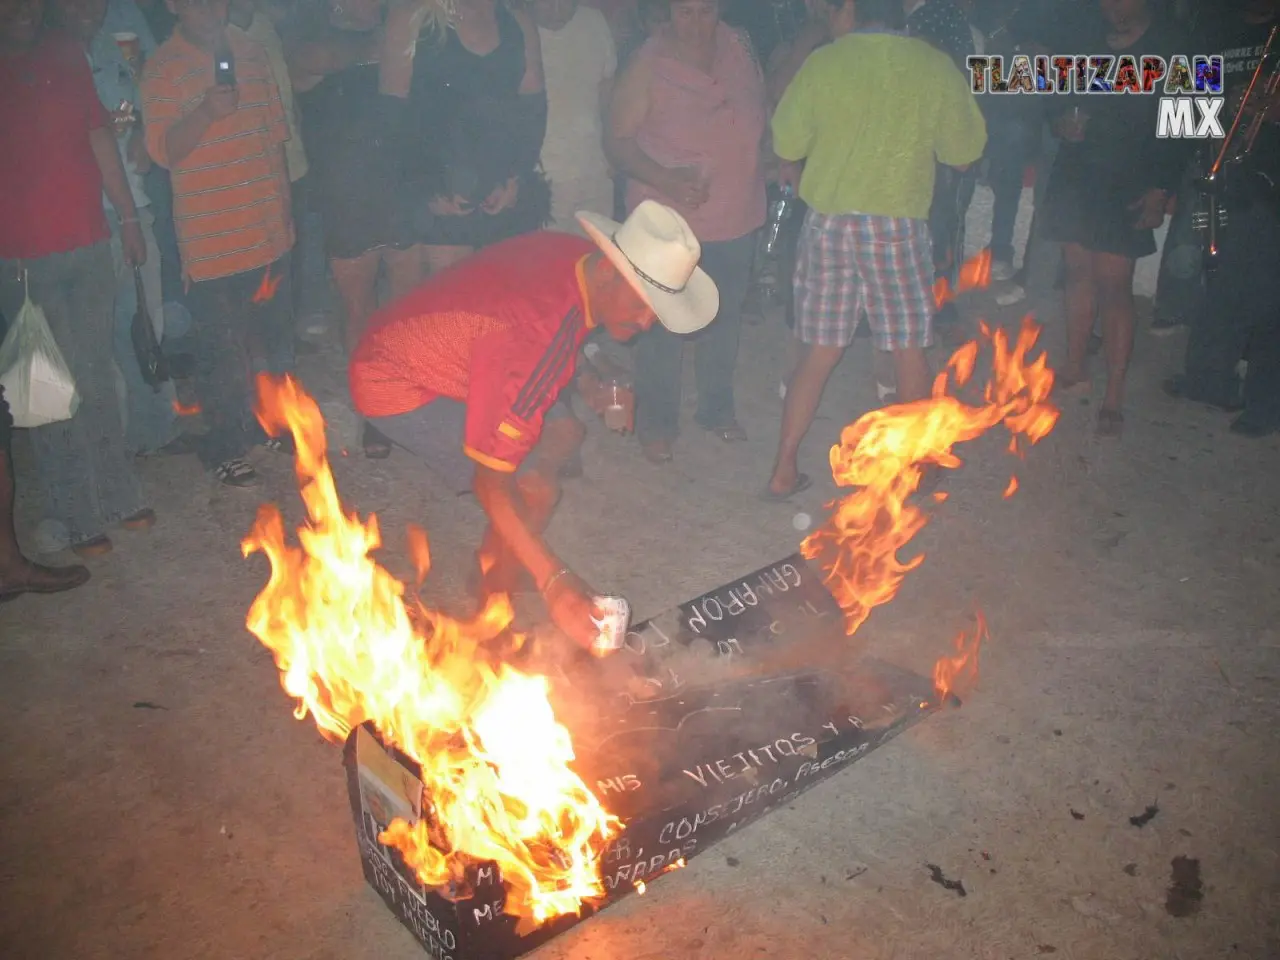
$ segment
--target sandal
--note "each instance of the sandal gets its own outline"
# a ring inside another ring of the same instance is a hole
[[[1124,420],[1123,414],[1119,410],[1103,408],[1098,413],[1096,429],[1096,436],[1104,438],[1118,438],[1122,435]]]
[[[735,421],[726,426],[720,427],[703,427],[706,431],[726,443],[743,442],[748,439],[747,432]]]
[[[807,474],[799,473],[790,489],[784,492],[776,492],[767,485],[759,495],[759,499],[766,502],[779,503],[788,501],[792,497],[808,489],[812,484],[812,480]]]
[[[392,442],[369,423],[365,423],[362,430],[362,444],[364,455],[367,459],[376,460],[383,460],[390,457],[392,450]]]
[[[655,464],[662,464],[674,460],[670,441],[664,440],[654,440],[642,444],[642,453],[646,460]]]
[[[120,521],[120,526],[126,530],[139,531],[150,529],[156,523],[156,515],[153,509],[144,508]]]
[[[86,559],[102,556],[112,551],[113,547],[111,540],[104,534],[89,539],[72,545],[71,549],[79,556]]]

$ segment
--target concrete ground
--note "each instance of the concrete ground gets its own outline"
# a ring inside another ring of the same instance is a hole
[[[1184,336],[1155,340],[1139,332],[1125,437],[1103,443],[1092,436],[1093,405],[1071,400],[1055,432],[1018,465],[994,436],[961,449],[966,465],[948,479],[951,497],[917,541],[928,557],[892,604],[875,612],[860,635],[872,652],[925,671],[980,605],[992,629],[978,687],[961,709],[936,715],[809,793],[539,951],[537,960],[714,960],[753,957],[1141,960],[1280,957],[1280,768],[1276,732],[1280,711],[1280,497],[1280,438],[1251,442],[1228,435],[1225,415],[1165,399],[1158,382],[1178,364]],[[27,598],[0,609],[0,720],[5,773],[0,781],[0,955],[17,960],[256,958],[409,960],[424,954],[361,879],[338,749],[294,718],[269,656],[243,628],[246,609],[267,575],[264,559],[241,560],[238,544],[264,498],[299,513],[289,461],[260,453],[267,488],[255,493],[217,488],[189,457],[141,467],[162,522],[148,535],[122,533],[86,588],[62,598]],[[591,424],[583,480],[571,481],[549,537],[563,556],[647,617],[792,551],[796,512],[818,515],[836,491],[826,471],[826,448],[875,398],[867,340],[859,341],[836,375],[803,455],[820,482],[795,505],[764,506],[755,499],[773,457],[785,331],[776,317],[746,329],[740,364],[740,417],[752,440],[726,447],[687,425],[670,466],[647,465],[634,444]],[[400,452],[384,463],[339,457],[334,471],[348,505],[381,516],[390,568],[407,575],[404,524],[425,520],[437,562],[432,595],[456,596],[482,517],[474,502],[455,500]],[[338,361],[332,349],[304,361],[304,378],[343,429]],[[1198,860],[1202,900],[1169,901],[1173,859]],[[1056,294],[1041,289],[1031,299],[1055,357],[1062,333]],[[999,309],[983,294],[964,309],[1013,326],[1023,309]],[[928,863],[963,885],[964,895],[933,881]],[[1010,502],[1000,496],[1013,469],[1022,488]],[[29,488],[22,507],[27,530],[36,518]],[[1141,828],[1130,821],[1150,806],[1159,809]]]

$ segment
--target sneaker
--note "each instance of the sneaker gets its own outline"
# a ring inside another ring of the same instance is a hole
[[[1006,282],[1010,281],[1015,277],[1017,272],[1011,262],[1005,261],[993,261],[990,270],[990,280],[994,282]]]
[[[292,456],[296,451],[296,447],[291,434],[287,434],[279,437],[268,437],[261,445],[266,449],[276,453]]]
[[[1160,337],[1168,336],[1174,333],[1178,327],[1187,325],[1187,321],[1180,317],[1155,316],[1152,321],[1149,328],[1152,335]]]
[[[246,488],[255,486],[259,483],[259,478],[253,466],[241,458],[233,458],[218,465],[213,472],[214,477],[220,482],[225,485],[238,488]]]

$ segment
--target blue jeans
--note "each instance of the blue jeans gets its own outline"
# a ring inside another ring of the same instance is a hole
[[[0,313],[15,319],[24,301],[22,270],[27,269],[31,300],[42,308],[54,337],[74,379],[81,403],[73,418],[29,431],[45,502],[45,517],[63,523],[73,546],[104,534],[111,525],[136,513],[146,506],[140,482],[126,447],[117,394],[113,346],[115,276],[109,242],[105,241],[69,252],[27,261],[0,261]]]
[[[990,123],[990,136],[988,144],[988,183],[993,192],[992,232],[990,245],[992,260],[1012,264],[1014,260],[1013,236],[1027,165],[1037,157],[1040,145],[1040,119],[1002,118]]]
[[[114,321],[114,358],[121,377],[120,389],[121,413],[125,431],[125,447],[130,454],[143,454],[157,450],[177,437],[180,431],[174,407],[176,394],[173,384],[167,381],[154,389],[143,380],[132,341],[132,323],[138,304],[133,268],[124,262],[119,236],[118,222],[109,215],[113,231],[111,245],[116,282]],[[142,270],[152,269],[152,282],[159,283],[159,255],[152,227],[150,211],[143,207],[138,213],[147,243],[148,263]],[[158,297],[152,297],[147,305],[149,313],[159,308]],[[151,316],[153,324],[163,323],[162,318]]]
[[[709,326],[688,338],[672,333],[658,323],[638,338],[636,350],[637,433],[641,442],[673,441],[677,433],[682,389],[682,356],[686,339],[694,342],[698,403],[695,421],[708,430],[724,429],[736,423],[733,382],[740,335],[742,309],[748,289],[756,239],[755,231],[731,241],[703,242],[700,265],[716,284],[720,295],[719,313]]]
[[[292,293],[290,257],[287,253],[272,264],[246,272],[192,283],[187,298],[193,319],[195,358],[194,384],[208,430],[201,443],[200,456],[206,467],[214,467],[231,459],[244,456],[263,435],[252,411],[254,372],[288,373],[292,371]],[[277,286],[274,295],[262,302],[254,302],[268,270]]]

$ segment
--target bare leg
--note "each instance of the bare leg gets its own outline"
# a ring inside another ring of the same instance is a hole
[[[1102,409],[1119,412],[1123,404],[1125,380],[1134,340],[1135,316],[1133,289],[1134,260],[1116,255],[1094,253],[1093,258],[1093,273],[1101,317],[1107,365],[1107,386]]]
[[[897,377],[894,356],[893,352],[877,349],[873,350],[873,373],[877,387],[877,400],[882,403],[891,399],[896,403],[900,399],[897,395]]]
[[[797,459],[800,444],[810,428],[827,381],[843,355],[844,347],[807,346],[788,387],[783,413],[779,445],[769,489],[773,493],[782,494],[791,490],[796,484],[798,475]]]
[[[530,456],[528,468],[517,478],[518,497],[517,508],[530,530],[539,534],[544,530],[561,496],[560,472],[566,462],[577,454],[585,437],[585,428],[575,416],[546,419],[540,441]],[[491,525],[486,529],[481,548],[481,566],[487,572],[485,581],[490,590],[511,593],[521,586],[530,585],[526,573]]]
[[[1085,379],[1088,343],[1092,332],[1096,315],[1096,305],[1093,270],[1093,255],[1079,244],[1067,243],[1063,248],[1066,271],[1065,296],[1067,331],[1067,358],[1063,373],[1063,387],[1069,387]]]
[[[396,300],[416,288],[428,275],[428,252],[431,248],[421,244],[403,249],[386,248],[383,252],[383,257],[387,265],[390,300]]]
[[[331,260],[331,267],[344,309],[343,335],[348,358],[353,355],[367,326],[367,321],[376,308],[378,270],[383,258],[381,250],[372,250],[357,258]],[[383,459],[391,454],[391,442],[367,422],[363,426],[361,442],[365,455],[374,459]]]
[[[376,309],[376,283],[381,256],[379,251],[373,250],[353,259],[331,259],[330,265],[344,308],[344,343],[348,356],[352,355],[364,331],[368,319]]]
[[[473,248],[465,246],[425,246],[425,275],[434,275],[462,260],[473,252]]]
[[[897,383],[898,402],[907,403],[926,398],[931,392],[931,375],[923,347],[912,347],[893,350],[892,354]]]

